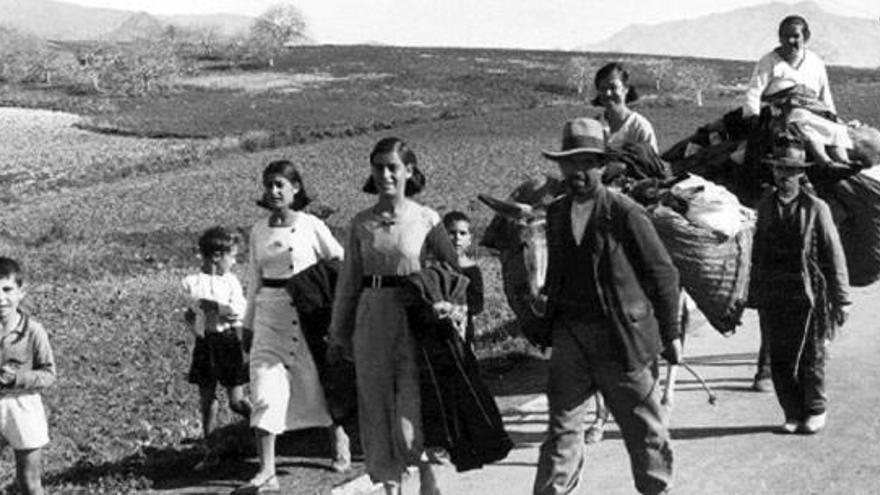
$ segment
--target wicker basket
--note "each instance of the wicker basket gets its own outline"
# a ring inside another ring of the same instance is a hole
[[[751,253],[754,225],[754,220],[744,221],[742,228],[732,238],[726,238],[709,230],[695,226],[682,216],[670,208],[660,205],[649,210],[652,221],[659,236],[665,245],[679,271],[681,285],[689,294],[712,326],[721,333],[728,334],[734,332],[742,314],[743,304],[747,296],[751,262]]]

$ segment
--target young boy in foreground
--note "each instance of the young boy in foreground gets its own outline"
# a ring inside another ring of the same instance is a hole
[[[24,295],[22,267],[15,260],[0,256],[0,445],[8,444],[15,450],[16,480],[23,494],[43,495],[41,480],[41,449],[49,442],[47,422],[40,391],[55,382],[56,373],[53,355],[46,332],[40,324],[19,308]]]

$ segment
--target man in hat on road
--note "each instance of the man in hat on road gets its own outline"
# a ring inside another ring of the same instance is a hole
[[[532,305],[551,321],[553,349],[550,360],[548,386],[549,422],[547,435],[541,447],[534,489],[536,495],[567,494],[575,491],[585,462],[583,432],[588,399],[600,390],[619,425],[630,457],[636,487],[640,493],[653,495],[667,493],[672,476],[672,452],[654,364],[660,352],[671,363],[678,363],[682,345],[678,322],[679,281],[677,271],[644,209],[629,198],[605,188],[601,180],[605,168],[606,146],[602,123],[582,117],[565,123],[561,152],[543,151],[544,156],[558,163],[568,192],[548,206],[547,221],[548,265],[544,297]]]
[[[824,428],[826,421],[825,366],[825,341],[833,336],[833,327],[843,325],[847,318],[848,292],[848,275],[844,252],[828,204],[801,186],[808,164],[802,138],[783,133],[775,137],[771,156],[763,161],[772,167],[775,188],[763,197],[757,207],[758,218],[753,245],[748,307],[758,308],[763,345],[768,345],[772,381],[785,418],[779,431],[783,433],[815,433]]]

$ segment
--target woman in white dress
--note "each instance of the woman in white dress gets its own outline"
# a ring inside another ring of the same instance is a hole
[[[814,93],[815,100],[828,112],[836,115],[836,110],[830,90],[826,69],[822,59],[805,47],[811,35],[807,21],[801,16],[792,15],[783,19],[778,28],[779,45],[760,59],[754,69],[745,96],[742,115],[746,118],[760,114],[762,99],[779,91],[799,85]],[[815,159],[822,164],[831,165],[835,162],[849,163],[847,149],[854,147],[845,125],[837,120],[833,114],[834,121],[804,108],[793,108],[786,117],[788,122],[796,124],[807,140]]]
[[[249,241],[249,297],[243,325],[253,330],[254,336],[249,364],[253,410],[250,422],[256,433],[260,468],[247,487],[259,493],[278,490],[275,461],[275,437],[285,431],[315,427],[330,427],[333,439],[334,459],[331,468],[338,471],[346,470],[350,464],[349,440],[341,426],[333,424],[315,363],[299,324],[298,314],[285,287],[287,279],[322,259],[343,258],[343,249],[322,220],[301,210],[309,203],[300,173],[290,161],[282,160],[270,163],[263,172],[264,196],[258,203],[271,211],[269,216],[258,221],[251,230]]]

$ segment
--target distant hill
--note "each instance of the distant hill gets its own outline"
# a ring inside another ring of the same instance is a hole
[[[880,24],[874,19],[838,16],[822,10],[816,3],[807,1],[795,4],[771,3],[686,20],[674,21],[653,25],[635,24],[627,27],[603,41],[579,48],[588,51],[674,55],[745,60],[755,60],[778,45],[777,29],[779,23],[786,15],[797,14],[806,18],[813,34],[807,47],[819,54],[828,64],[861,67],[880,67]]]
[[[248,28],[252,19],[246,16],[227,14],[152,16],[148,14],[122,10],[88,7],[52,0],[0,0],[0,23],[8,24],[31,32],[43,38],[58,40],[88,40],[124,38],[130,39],[123,29],[124,24],[134,28],[152,30],[157,25],[163,28],[170,24],[187,27],[204,26],[213,26],[221,35],[230,35]]]

